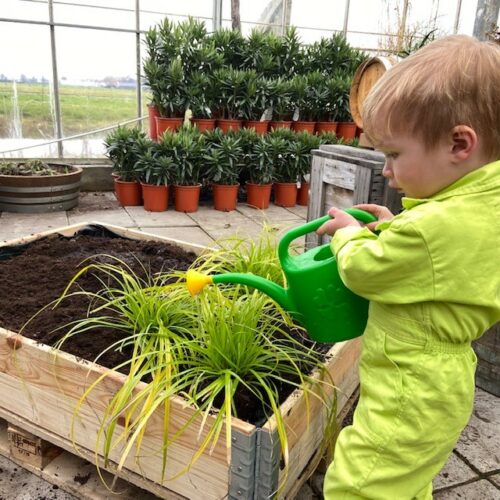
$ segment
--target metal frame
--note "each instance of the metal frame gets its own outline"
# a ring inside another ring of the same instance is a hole
[[[58,142],[58,156],[64,158],[63,141],[70,138],[63,138],[56,50],[56,28],[61,27],[100,30],[112,32],[133,33],[136,37],[136,76],[138,84],[136,88],[137,108],[137,119],[142,118],[142,88],[140,84],[142,63],[141,58],[141,36],[145,31],[140,29],[140,12],[160,14],[167,16],[188,17],[188,15],[141,10],[141,0],[135,0],[135,29],[118,28],[58,22],[54,22],[53,9],[58,0],[47,0],[49,21],[35,21],[19,19],[0,18],[0,22],[6,22],[49,26],[50,30],[52,72],[54,95],[54,108],[56,135],[56,139],[49,142]],[[342,32],[345,36],[349,33],[356,34],[365,34],[397,37],[402,35],[397,34],[357,31],[348,29],[350,0],[346,0],[344,14],[343,26],[342,30],[330,30],[304,26],[296,26],[301,29],[335,32]],[[197,18],[212,22],[212,27],[214,31],[222,26],[222,21],[231,21],[222,17],[223,0],[213,0],[213,10],[212,17],[198,16]],[[286,27],[288,0],[282,0],[284,8],[280,24],[276,25],[283,34]],[[454,28],[454,32],[458,31],[462,4],[462,0],[457,0]],[[111,10],[131,11],[131,9],[116,7],[99,7]],[[242,20],[242,23],[258,26],[267,23],[255,22],[250,22]],[[357,47],[361,50],[375,51],[372,49]],[[93,134],[97,131],[91,131],[80,136]],[[9,153],[14,151],[4,151],[3,153]],[[407,6],[408,0],[403,0]],[[35,2],[38,0],[25,0]],[[92,7],[97,7],[96,5],[88,5]],[[17,150],[27,149],[24,147]]]

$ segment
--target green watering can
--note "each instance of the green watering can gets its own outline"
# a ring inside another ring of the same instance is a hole
[[[269,280],[249,273],[230,273],[214,275],[205,275],[190,269],[186,275],[188,289],[192,295],[199,293],[204,286],[210,283],[235,283],[251,286],[267,294],[291,314],[307,331],[312,340],[319,342],[330,343],[351,339],[361,335],[366,325],[368,313],[368,301],[349,290],[342,282],[337,269],[337,263],[329,244],[322,245],[295,256],[289,255],[289,247],[292,241],[316,230],[324,223],[331,219],[326,215],[291,230],[279,241],[278,256],[287,281],[286,289]],[[366,224],[377,220],[372,214],[355,208],[349,208],[344,211]]]

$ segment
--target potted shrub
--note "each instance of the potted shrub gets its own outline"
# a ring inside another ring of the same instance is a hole
[[[61,163],[47,163],[42,160],[36,160],[8,161],[0,161],[0,211],[24,213],[37,213],[61,210],[68,210],[77,206],[82,172],[82,168]]]
[[[172,180],[174,187],[174,206],[176,211],[187,212],[195,212],[198,210],[201,187],[200,178],[200,174],[202,155],[205,147],[204,136],[194,127],[184,125],[177,133],[169,132],[165,133],[161,139],[159,145],[159,150],[163,156],[171,156],[175,166]]]
[[[266,111],[269,107],[269,84],[267,79],[258,75],[254,70],[247,70],[247,76],[245,90],[245,94],[242,100],[243,116],[245,119],[244,125],[248,128],[254,128],[258,134],[266,134],[269,122],[266,119]]]
[[[179,56],[165,65],[150,61],[149,66],[156,66],[155,70],[159,76],[158,88],[159,96],[159,112],[160,116],[156,118],[157,124],[157,132],[158,136],[162,135],[166,130],[176,130],[182,125],[186,108],[186,95],[185,78],[182,61]],[[154,70],[149,69],[150,72]]]
[[[306,75],[297,75],[291,79],[291,91],[292,95],[291,99],[295,107],[296,120],[293,121],[292,128],[297,132],[306,131],[312,134],[315,128],[315,112],[317,104],[315,100],[315,96],[314,89],[320,84],[324,77],[317,73],[313,73]]]
[[[281,78],[277,78],[269,81],[269,95],[272,108],[272,112],[273,118],[269,125],[270,129],[290,128],[292,123],[292,118],[294,110],[294,105],[292,101],[292,91],[290,81]]]
[[[286,129],[279,129],[270,133],[266,138],[269,150],[269,158],[273,166],[275,175],[274,190],[274,203],[279,206],[289,207],[296,205],[298,173],[296,163],[290,160],[291,146],[295,140],[295,133]]]
[[[247,204],[252,207],[260,209],[265,209],[269,208],[272,186],[275,176],[275,167],[270,156],[270,150],[269,143],[265,137],[260,137],[253,146],[252,150],[245,156],[245,163],[249,179],[246,184],[247,192]]]
[[[175,165],[172,157],[161,154],[156,143],[152,143],[148,148],[139,155],[135,167],[136,173],[141,182],[144,210],[156,212],[166,211],[168,207],[169,184],[172,178]]]
[[[227,134],[221,138],[220,142],[212,144],[208,150],[203,156],[204,166],[204,173],[208,181],[212,183],[214,209],[224,211],[236,210],[239,181],[238,183],[243,157],[243,151],[240,138],[235,135]]]
[[[342,138],[347,140],[354,139],[356,135],[356,125],[352,120],[349,104],[349,96],[351,84],[351,77],[344,75],[341,75],[337,78],[339,90],[338,97],[336,103],[336,118],[338,122],[337,135]]]
[[[144,132],[135,128],[118,127],[118,128],[109,133],[104,142],[106,149],[106,154],[111,161],[113,166],[115,191],[119,203],[123,206],[137,206],[142,204],[142,199],[141,188],[137,178],[137,174],[135,167],[139,154],[147,149],[149,145],[149,141]]]
[[[297,195],[297,204],[304,206],[308,206],[309,188],[309,182],[312,158],[311,151],[318,148],[321,143],[321,139],[316,135],[305,132],[296,133],[296,140],[290,143],[289,156],[290,162],[294,165],[300,184]]]
[[[143,70],[144,74],[143,78],[145,85],[151,90],[151,101],[148,105],[148,116],[149,134],[152,140],[157,140],[157,124],[156,119],[159,115],[159,106],[160,102],[159,85],[161,75],[160,66],[153,61],[158,61],[160,48],[160,39],[157,28],[152,28],[145,32],[145,42],[147,53],[147,57],[143,64]]]
[[[334,76],[329,78],[324,79],[320,86],[324,92],[317,92],[318,98],[316,131],[317,133],[328,132],[336,132],[338,127],[337,114],[337,109],[341,94],[344,90],[342,79],[337,76]]]
[[[213,81],[210,75],[198,72],[191,75],[189,83],[187,87],[187,94],[188,106],[192,113],[192,117],[191,121],[198,129],[201,132],[214,129],[216,121],[213,116],[214,102],[214,88]]]
[[[225,68],[214,71],[214,85],[217,90],[217,105],[218,113],[217,126],[225,132],[229,130],[237,130],[241,128],[243,113],[242,104],[244,99],[247,74],[245,71],[229,68]]]

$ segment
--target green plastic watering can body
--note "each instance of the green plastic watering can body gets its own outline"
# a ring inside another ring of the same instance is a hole
[[[276,301],[304,326],[312,340],[325,343],[339,342],[361,336],[366,326],[368,314],[368,301],[349,290],[343,283],[338,272],[336,259],[331,250],[330,244],[321,245],[298,255],[289,255],[289,247],[292,241],[317,229],[324,223],[331,219],[328,215],[293,229],[284,235],[278,246],[278,256],[287,280],[287,288],[285,289],[269,280],[251,274],[239,273],[230,273],[213,276],[214,283],[238,283],[251,286],[264,292]],[[377,221],[373,214],[352,208],[344,210],[365,223]]]

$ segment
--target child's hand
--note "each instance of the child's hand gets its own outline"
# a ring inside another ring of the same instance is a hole
[[[332,219],[323,224],[316,232],[319,235],[327,234],[333,236],[337,230],[348,226],[361,227],[361,223],[356,219],[344,211],[334,207],[327,212],[332,218]]]
[[[359,209],[364,210],[374,215],[378,221],[367,224],[364,226],[373,231],[374,231],[376,226],[381,222],[390,220],[395,216],[387,207],[375,204],[358,204],[353,206]]]

